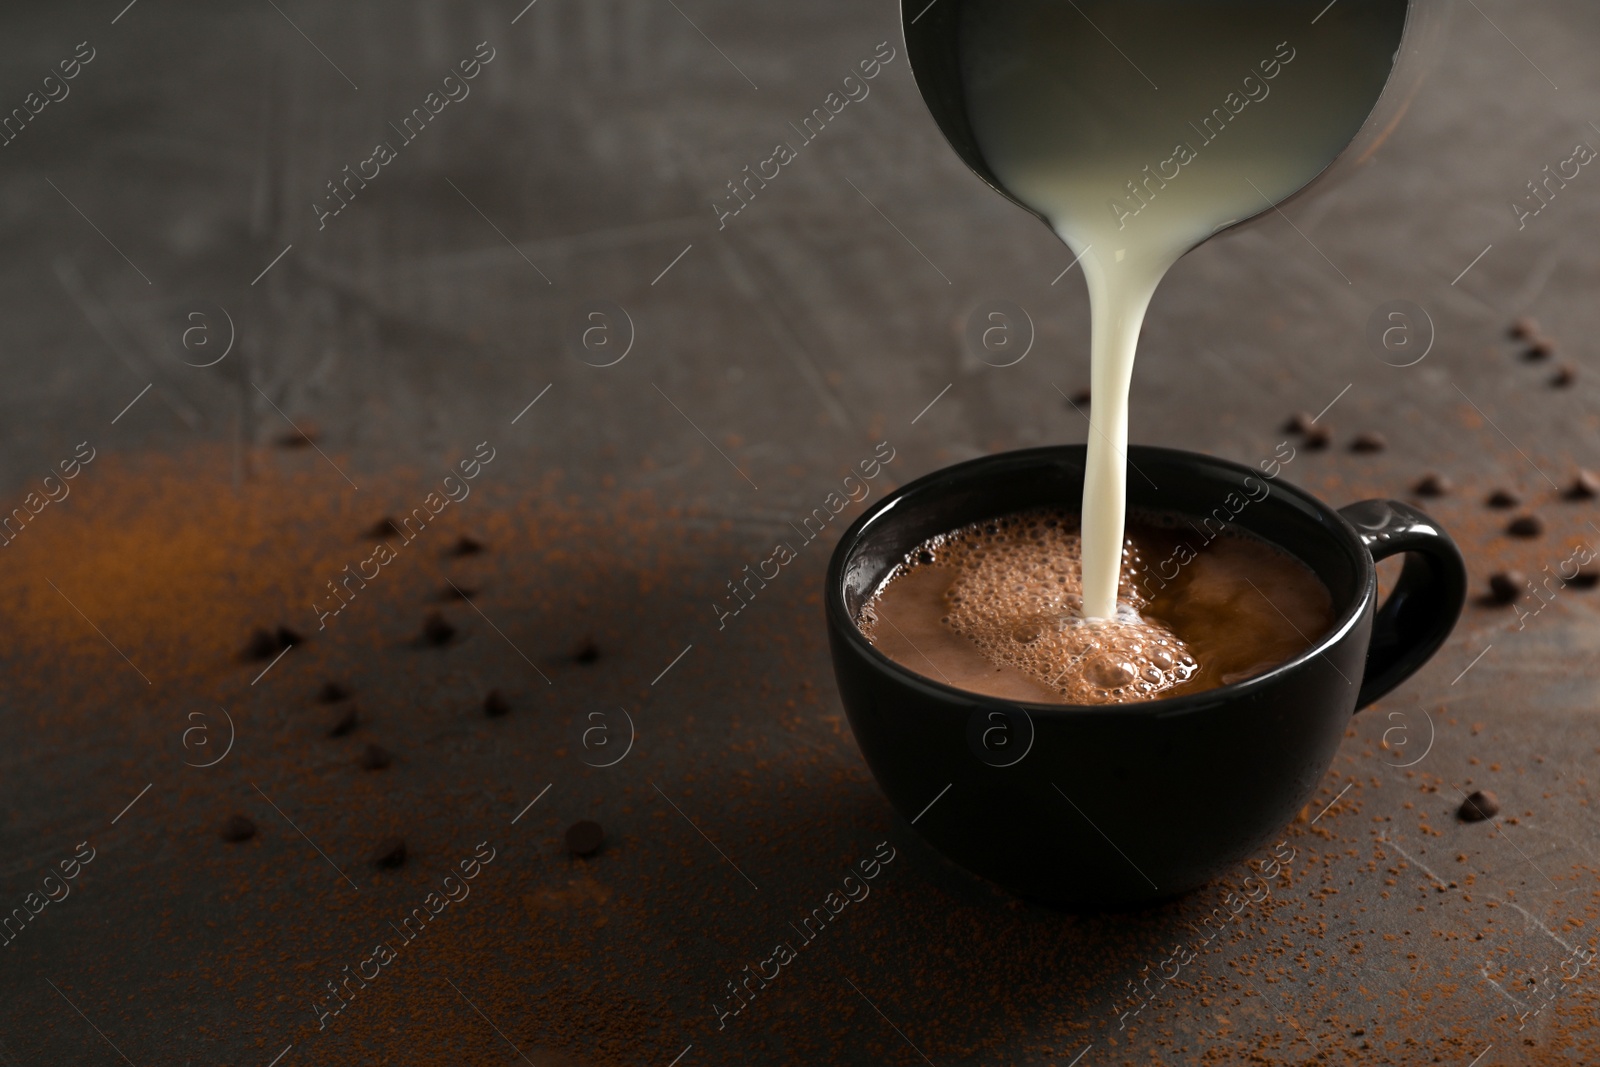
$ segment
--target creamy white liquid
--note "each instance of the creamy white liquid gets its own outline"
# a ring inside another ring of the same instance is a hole
[[[1012,194],[1046,218],[1075,254],[1087,280],[1091,309],[1091,425],[1082,511],[1083,613],[1087,618],[1114,619],[1124,532],[1128,396],[1138,335],[1149,302],[1161,278],[1177,259],[1218,230],[1262,212],[1308,183],[1350,143],[1377,102],[1399,46],[1407,0],[1342,0],[1311,25],[1326,0],[962,0],[960,56],[968,119],[988,166]],[[1195,380],[1196,399],[1207,396],[1206,382]]]

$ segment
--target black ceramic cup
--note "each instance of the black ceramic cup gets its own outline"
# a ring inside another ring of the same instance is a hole
[[[1201,519],[1219,513],[1236,527],[1279,546],[1311,567],[1331,592],[1336,620],[1308,651],[1256,677],[1192,695],[1119,705],[1081,706],[1011,702],[951,687],[893,662],[870,645],[855,623],[860,609],[897,563],[929,537],[978,521],[1035,507],[1079,510],[1086,450],[1080,444],[996,454],[940,470],[899,488],[856,521],[835,549],[828,569],[825,608],[837,684],[859,747],[890,802],[924,840],[963,867],[1025,898],[1068,907],[1129,907],[1181,894],[1223,873],[1279,833],[1311,799],[1355,712],[1400,684],[1429,658],[1450,632],[1464,604],[1468,581],[1460,551],[1438,524],[1404,502],[1372,499],[1337,510],[1261,471],[1207,456],[1162,448],[1130,447],[1129,508]],[[1402,574],[1388,600],[1378,606],[1375,560],[1406,552]]]

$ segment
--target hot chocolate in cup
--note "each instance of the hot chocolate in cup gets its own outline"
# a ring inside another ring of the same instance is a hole
[[[1338,510],[1260,470],[1193,453],[1139,446],[1130,447],[1129,511],[1204,519],[1222,514],[1238,534],[1262,540],[1310,568],[1331,596],[1331,624],[1297,655],[1240,681],[1130,703],[1068,704],[1006,699],[961,689],[897,662],[874,648],[859,626],[863,608],[893,570],[926,540],[970,524],[1036,509],[1075,510],[1082,494],[1086,450],[1080,444],[1004,453],[942,469],[905,486],[865,513],[842,538],[831,559],[824,598],[833,662],[842,700],[862,754],[893,807],[927,843],[964,868],[1028,899],[1073,907],[1132,907],[1186,892],[1225,872],[1278,834],[1315,793],[1355,712],[1400,684],[1426,662],[1450,633],[1464,604],[1468,582],[1459,549],[1437,523],[1402,501],[1368,500]],[[1407,559],[1395,589],[1379,606],[1375,561],[1402,552]]]

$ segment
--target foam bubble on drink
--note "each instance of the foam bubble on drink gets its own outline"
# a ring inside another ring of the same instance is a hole
[[[944,599],[944,623],[973,643],[992,662],[1022,671],[1078,704],[1100,704],[1149,699],[1181,685],[1194,674],[1198,666],[1186,645],[1165,625],[1139,616],[1145,602],[1135,584],[1145,567],[1133,542],[1123,544],[1116,617],[1096,620],[1083,617],[1079,533],[1072,518],[1046,513],[1030,513],[973,524],[926,543],[903,567],[938,565],[955,573]]]

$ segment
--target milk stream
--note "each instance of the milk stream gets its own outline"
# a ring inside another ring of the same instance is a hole
[[[1013,195],[1047,219],[1078,259],[1087,283],[1091,309],[1091,423],[1082,509],[1083,613],[1087,618],[1115,619],[1126,504],[1128,399],[1138,337],[1148,304],[1165,273],[1180,257],[1219,230],[1269,209],[1312,180],[1350,143],[1376,104],[1391,69],[1405,22],[1407,0],[1343,0],[1316,20],[1324,2],[1218,0],[963,0],[960,45],[968,120],[989,167]],[[1197,403],[1225,404],[1198,378],[1193,384]]]

